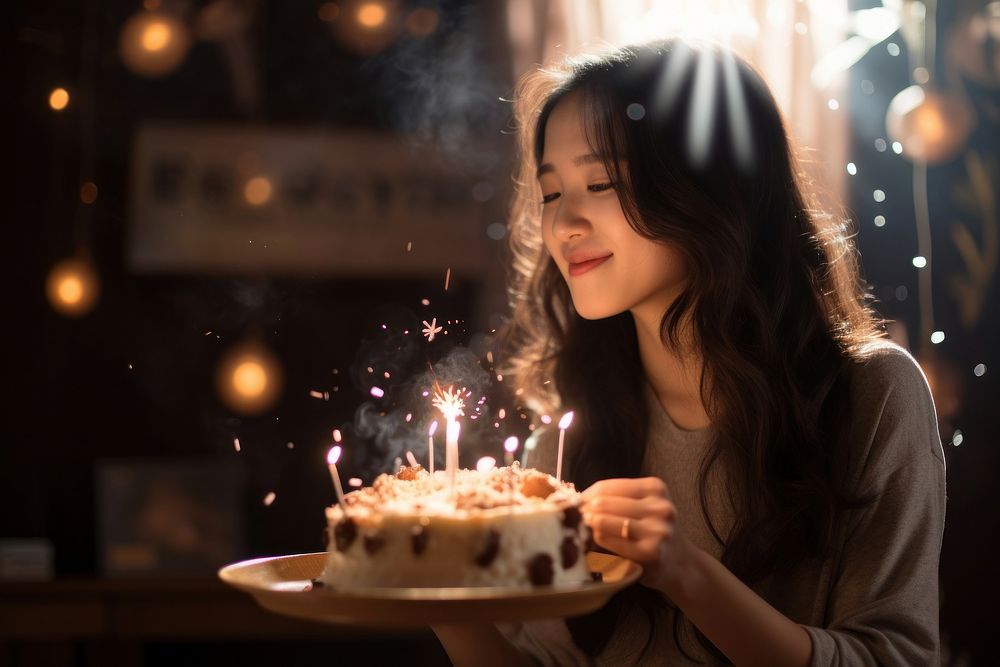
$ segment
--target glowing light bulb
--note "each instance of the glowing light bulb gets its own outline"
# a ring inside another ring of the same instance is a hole
[[[263,176],[258,176],[248,180],[244,188],[244,196],[247,202],[255,206],[260,206],[268,202],[272,193],[272,186],[270,180]]]
[[[91,310],[97,299],[99,283],[95,272],[89,261],[81,258],[73,258],[58,263],[50,271],[46,285],[47,296],[51,305],[57,312],[70,317],[82,316]]]
[[[363,26],[367,28],[376,28],[385,23],[387,16],[387,10],[381,3],[375,2],[366,2],[359,6],[356,15],[358,22]]]
[[[64,88],[58,87],[51,91],[48,102],[51,108],[56,111],[61,111],[67,107],[70,99],[68,91]]]
[[[162,21],[155,21],[148,24],[143,31],[141,37],[141,44],[144,49],[151,52],[161,51],[168,46],[171,39],[171,33],[170,26]]]
[[[124,64],[133,72],[142,76],[159,77],[174,71],[184,60],[190,47],[191,39],[190,31],[184,23],[172,13],[156,10],[152,11],[142,10],[131,16],[123,25],[119,38],[119,54]]]
[[[255,360],[249,360],[239,364],[234,371],[232,379],[234,388],[237,392],[249,398],[257,397],[265,391],[267,386],[267,374],[262,365]]]
[[[269,350],[255,343],[242,343],[229,350],[220,361],[217,370],[216,382],[220,396],[226,405],[235,411],[247,415],[258,414],[270,408],[280,396],[282,383],[282,374],[280,364]]]

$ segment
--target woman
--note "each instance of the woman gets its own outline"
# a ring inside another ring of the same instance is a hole
[[[444,626],[434,628],[455,664],[548,664],[925,665],[939,662],[937,574],[945,510],[945,465],[931,396],[920,369],[905,351],[883,340],[867,307],[847,226],[814,208],[795,165],[776,105],[764,82],[748,65],[724,50],[672,40],[618,51],[530,75],[520,84],[516,100],[521,158],[511,229],[513,264],[510,369],[526,401],[543,411],[576,410],[576,423],[567,438],[566,477],[584,491],[586,518],[600,547],[643,564],[642,584],[622,593],[597,614],[582,618],[501,626]],[[528,464],[554,469],[553,438],[541,436]]]

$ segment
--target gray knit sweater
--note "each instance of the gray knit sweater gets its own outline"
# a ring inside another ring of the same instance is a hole
[[[835,557],[824,562],[808,564],[776,574],[753,588],[773,606],[806,629],[813,642],[813,666],[939,665],[939,610],[938,569],[945,514],[945,462],[932,400],[925,377],[909,353],[892,344],[879,343],[868,360],[853,367],[850,383],[851,419],[847,439],[838,445],[849,450],[847,480],[858,496],[874,490],[878,495],[873,505],[846,513],[839,527]],[[652,628],[642,612],[631,609],[619,622],[611,641],[596,661],[589,659],[576,648],[561,619],[498,625],[513,643],[544,665],[695,665],[676,649],[671,610],[655,619],[655,635],[645,655],[639,655]],[[662,477],[677,508],[680,529],[698,547],[717,558],[722,554],[702,515],[697,486],[700,464],[713,430],[684,431],[673,423],[650,390],[650,433],[643,473]],[[717,478],[712,478],[708,490],[712,518],[725,537],[732,522],[731,512],[722,495]],[[540,437],[536,448],[528,453],[527,465],[554,472],[554,438]],[[680,640],[687,651],[710,665],[720,664],[703,651],[685,622]]]

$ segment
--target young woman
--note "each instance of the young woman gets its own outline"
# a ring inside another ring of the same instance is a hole
[[[543,411],[577,411],[566,445],[565,477],[585,491],[585,517],[600,548],[642,563],[642,581],[589,617],[501,626],[443,626],[434,628],[455,664],[546,664],[927,665],[939,662],[938,566],[945,511],[945,465],[932,399],[920,369],[906,352],[884,340],[866,302],[847,225],[814,207],[793,159],[778,110],[763,80],[745,62],[717,47],[669,41],[622,50],[527,76],[515,99],[522,157],[510,230],[513,253],[511,368],[525,399]],[[527,463],[554,470],[554,438],[543,434]]]

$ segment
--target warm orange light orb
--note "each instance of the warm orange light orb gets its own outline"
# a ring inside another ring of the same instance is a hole
[[[267,387],[268,378],[265,370],[261,364],[253,360],[249,360],[239,364],[233,373],[233,385],[235,390],[246,398],[255,398],[263,394]]]
[[[329,21],[333,33],[342,46],[361,56],[371,56],[383,51],[397,39],[403,26],[403,15],[399,0],[341,0],[339,7],[340,18]]]
[[[217,387],[223,401],[236,412],[247,415],[258,414],[270,408],[278,399],[281,393],[282,375],[280,364],[271,352],[261,345],[254,343],[243,343],[230,350],[220,361],[217,371]]]
[[[377,28],[385,23],[387,16],[387,10],[380,2],[365,2],[359,6],[356,14],[358,22],[364,27],[369,28]]]
[[[975,121],[972,113],[965,101],[956,95],[923,86],[913,85],[898,93],[890,104],[886,118],[886,125],[889,136],[901,144],[903,154],[912,160],[921,160],[931,164],[938,164],[949,161],[962,151],[971,132]]]
[[[152,52],[159,51],[165,48],[169,45],[171,38],[171,31],[169,25],[161,21],[156,21],[148,24],[144,29],[141,36],[141,44],[144,49]]]
[[[170,73],[182,63],[190,47],[191,37],[187,26],[171,13],[156,11],[140,11],[128,19],[122,28],[119,41],[119,51],[123,62],[133,72],[142,76],[157,77]]]
[[[263,205],[270,199],[272,192],[272,186],[270,180],[262,176],[257,176],[249,180],[244,187],[244,194],[246,201],[252,205],[257,206]]]
[[[98,194],[98,189],[95,183],[89,181],[82,184],[80,188],[80,198],[83,203],[87,204],[91,204],[96,201]]]
[[[58,263],[51,270],[47,279],[46,290],[49,301],[54,310],[68,317],[78,317],[90,312],[96,302],[98,294],[98,279],[89,261],[81,258],[71,258]]]
[[[69,102],[69,94],[66,89],[59,87],[51,91],[49,98],[49,106],[56,111],[60,111],[66,108]]]

